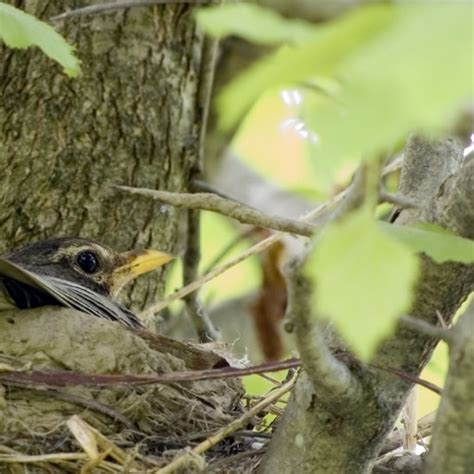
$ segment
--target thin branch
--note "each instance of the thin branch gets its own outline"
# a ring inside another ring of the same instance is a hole
[[[163,384],[172,384],[184,382],[233,378],[249,375],[276,372],[283,370],[300,368],[302,362],[298,359],[288,359],[283,361],[266,363],[243,368],[229,367],[214,369],[194,370],[164,374],[87,374],[68,371],[52,371],[48,372],[15,370],[4,373],[0,372],[0,383],[14,383],[28,388],[34,385],[41,385],[54,387],[77,386],[111,386],[123,384],[132,385]],[[369,364],[370,367],[390,373],[403,380],[418,384],[438,394],[442,393],[441,389],[435,385],[414,375],[395,368],[382,366],[374,364]],[[345,361],[349,359],[340,359]]]
[[[200,259],[200,215],[199,211],[193,210],[188,210],[187,220],[186,247],[185,253],[183,259],[183,283],[186,285],[192,283],[198,276],[198,270]],[[187,295],[184,299],[188,314],[195,327],[199,340],[202,343],[219,340],[220,338],[220,333],[214,326],[206,310],[200,302],[198,290]]]
[[[423,320],[415,318],[411,316],[402,316],[399,321],[405,326],[419,333],[445,341],[446,343],[451,344],[453,339],[453,333],[449,329],[435,326]]]
[[[172,303],[178,300],[237,265],[246,259],[264,250],[279,240],[284,236],[284,232],[276,232],[276,233],[262,240],[248,249],[232,260],[221,266],[214,269],[193,282],[170,295],[163,300],[152,305],[143,311],[140,315],[141,318],[146,319],[161,311]],[[319,217],[329,208],[338,204],[347,197],[352,190],[352,186],[350,186],[298,219],[301,222],[310,222]],[[382,170],[382,177],[400,167],[404,157],[399,157]],[[313,229],[316,230],[326,223],[324,219]]]
[[[243,252],[235,258],[221,266],[215,268],[208,273],[202,276],[193,282],[183,287],[157,303],[151,305],[139,314],[141,319],[146,320],[150,318],[161,311],[175,301],[183,298],[190,293],[203,286],[203,285],[219,276],[248,258],[262,251],[281,238],[283,234],[281,233],[276,233],[259,242]]]
[[[292,379],[273,391],[266,397],[255,405],[241,416],[219,431],[196,446],[190,451],[194,454],[199,455],[204,453],[234,432],[247,425],[250,419],[257,415],[267,407],[275,402],[293,388],[296,380],[296,375]],[[175,472],[187,462],[189,454],[185,453],[174,460],[166,466],[153,472],[156,474],[167,474]]]
[[[422,205],[416,200],[403,195],[388,193],[386,190],[382,189],[379,192],[379,199],[381,202],[385,202],[396,205],[398,207],[405,209],[419,209]]]
[[[242,223],[295,234],[311,237],[315,231],[315,226],[299,221],[282,217],[270,216],[256,209],[233,200],[224,198],[218,195],[210,193],[177,193],[124,186],[112,186],[116,189],[130,193],[144,196],[181,208],[206,210],[219,213],[232,218]]]
[[[138,375],[126,374],[88,374],[66,371],[54,371],[50,372],[34,371],[29,372],[21,371],[12,371],[0,374],[0,383],[6,382],[29,385],[43,385],[56,387],[89,385],[94,386],[110,386],[121,384],[136,385],[159,384],[173,384],[181,382],[223,379],[276,371],[300,367],[301,363],[299,359],[288,359],[283,361],[267,363],[244,368],[228,367],[213,369],[195,370],[162,374],[142,374]]]
[[[401,379],[409,382],[415,384],[417,384],[439,395],[442,395],[443,389],[427,380],[421,378],[413,374],[411,374],[402,370],[391,367],[377,365],[372,363],[368,365],[395,375]]]
[[[445,319],[439,310],[436,310],[436,314],[437,318],[440,323],[440,324],[443,329],[447,329],[449,328],[448,324],[447,324]]]
[[[120,1],[103,3],[76,9],[51,17],[49,21],[57,21],[79,16],[94,15],[102,14],[124,9],[171,4],[182,4],[199,5],[212,4],[217,2],[210,0],[133,0],[122,0]]]
[[[161,311],[175,301],[182,298],[191,292],[237,265],[248,258],[264,250],[282,238],[284,234],[283,232],[277,232],[272,235],[264,239],[252,246],[230,261],[221,266],[214,269],[189,285],[185,286],[167,297],[163,300],[152,305],[139,314],[141,318],[146,319],[155,314]],[[304,222],[310,221],[323,214],[329,207],[338,203],[346,196],[348,190],[345,190],[340,193],[303,216],[300,220]]]
[[[405,158],[404,154],[401,154],[398,156],[385,166],[383,170],[382,171],[382,177],[385,177],[392,173],[401,169]]]

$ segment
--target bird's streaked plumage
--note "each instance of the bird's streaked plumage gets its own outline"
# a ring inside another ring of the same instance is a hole
[[[105,319],[116,321],[130,327],[141,327],[141,322],[132,312],[116,301],[112,299],[127,282],[139,275],[159,267],[173,258],[162,252],[151,250],[118,253],[107,247],[91,240],[74,238],[61,238],[36,242],[11,253],[5,257],[0,257],[0,310],[14,307],[24,309],[48,305],[58,305],[73,308],[85,313]]]

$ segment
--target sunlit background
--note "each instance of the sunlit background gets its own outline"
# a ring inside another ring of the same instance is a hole
[[[261,176],[285,189],[316,201],[320,196],[309,147],[317,144],[317,133],[308,130],[299,113],[303,95],[297,91],[290,90],[265,94],[251,111],[236,136],[233,147],[240,159]],[[202,294],[205,303],[211,306],[223,301],[249,293],[257,289],[261,280],[261,269],[257,257],[251,257],[204,286]],[[202,222],[202,261],[201,270],[205,269],[226,244],[236,239],[240,231],[231,220],[216,214],[204,211]],[[448,366],[447,344],[440,342],[430,362],[421,377],[439,386],[443,386]],[[439,396],[422,387],[418,387],[418,417],[428,414],[438,406]],[[262,393],[271,388],[271,383],[258,376],[250,376],[245,379],[247,390],[252,394]],[[169,293],[181,286],[180,274],[181,270],[179,263],[173,270],[169,286]],[[251,245],[251,241],[243,241],[227,254],[226,259],[234,257]],[[346,182],[349,174],[344,168],[337,177],[336,184]],[[474,144],[466,149],[465,155],[470,153],[474,148]]]

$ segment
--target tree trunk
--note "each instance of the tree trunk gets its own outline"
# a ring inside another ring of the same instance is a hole
[[[205,119],[212,72],[213,48],[196,29],[190,7],[185,4],[123,10],[97,16],[76,17],[55,23],[56,28],[75,46],[82,63],[82,73],[78,79],[67,78],[57,66],[36,48],[23,51],[9,49],[1,44],[0,83],[3,98],[0,107],[0,164],[3,171],[0,177],[0,254],[33,240],[55,236],[79,236],[95,238],[118,249],[137,247],[154,247],[176,252],[179,214],[174,208],[145,199],[125,195],[113,190],[110,185],[121,184],[179,191],[186,190],[192,177],[199,169],[202,130]],[[30,0],[15,3],[22,9],[45,20],[64,11],[64,2],[53,0],[47,2]],[[155,276],[135,284],[130,292],[132,301],[139,307],[155,297],[162,288]],[[84,2],[73,1],[67,3],[68,9],[83,6]]]

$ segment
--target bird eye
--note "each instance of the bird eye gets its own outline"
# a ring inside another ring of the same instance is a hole
[[[99,266],[99,262],[96,254],[90,251],[82,251],[77,255],[76,260],[77,265],[86,273],[92,273],[96,272]]]

